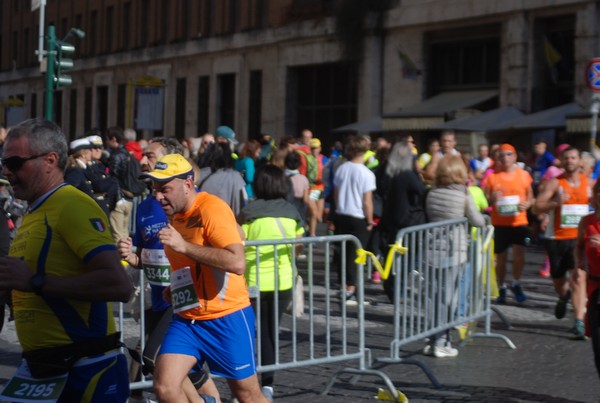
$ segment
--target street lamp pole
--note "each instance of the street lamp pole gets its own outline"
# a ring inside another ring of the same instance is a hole
[[[590,107],[591,118],[590,143],[590,151],[594,156],[596,152],[596,143],[598,120],[598,114],[600,111],[600,94],[594,93],[592,97],[592,101]]]

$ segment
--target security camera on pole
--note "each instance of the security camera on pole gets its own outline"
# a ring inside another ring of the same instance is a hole
[[[586,69],[586,80],[589,87],[593,92],[590,108],[591,118],[591,122],[590,151],[594,154],[597,147],[596,142],[597,131],[598,115],[600,111],[600,58],[593,58],[588,65]]]

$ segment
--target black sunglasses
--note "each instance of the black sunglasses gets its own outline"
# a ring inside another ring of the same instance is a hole
[[[0,166],[5,167],[11,171],[11,172],[15,173],[20,170],[26,161],[32,160],[46,155],[49,153],[42,153],[44,154],[35,155],[28,157],[13,156],[6,158],[0,158]]]

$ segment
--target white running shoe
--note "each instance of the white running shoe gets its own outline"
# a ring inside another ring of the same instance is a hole
[[[449,343],[448,345],[440,346],[434,346],[433,349],[433,355],[437,358],[450,358],[455,357],[458,355],[458,351],[455,347],[454,349]]]
[[[274,392],[273,387],[269,386],[263,386],[262,388],[262,392],[265,397],[269,402],[273,402],[273,396]]]

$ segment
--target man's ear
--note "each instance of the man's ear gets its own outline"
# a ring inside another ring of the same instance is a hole
[[[48,161],[51,165],[57,164],[58,158],[58,154],[55,152],[49,152],[46,156],[46,161]]]
[[[186,193],[187,195],[189,191],[191,191],[195,192],[195,186],[194,181],[192,177],[187,177],[185,181]]]

